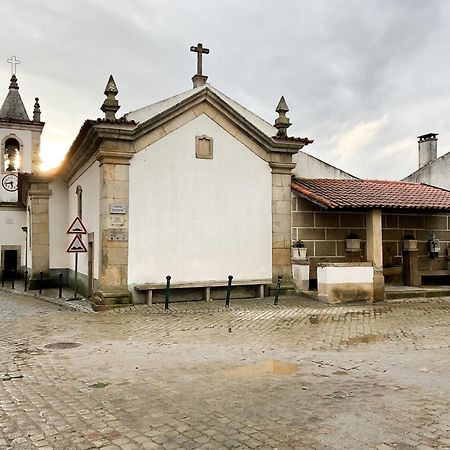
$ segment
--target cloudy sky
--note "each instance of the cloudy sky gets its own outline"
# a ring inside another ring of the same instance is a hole
[[[212,85],[273,124],[276,115],[274,110],[280,96],[285,95],[293,124],[289,131],[291,135],[314,138],[314,144],[306,148],[309,153],[360,177],[400,179],[417,168],[417,136],[427,132],[439,132],[438,155],[445,154],[450,148],[450,2],[439,0],[265,0],[17,0],[1,4],[3,20],[0,35],[0,88],[6,96],[11,69],[5,60],[14,54],[21,62],[17,72],[22,97],[30,115],[35,95],[40,98],[43,119],[46,123],[42,140],[43,156],[47,165],[56,164],[67,150],[85,119],[100,117],[103,92],[109,73],[113,74],[118,85],[122,114],[189,89],[196,68],[195,55],[189,51],[190,45],[202,42],[212,51],[204,59],[204,69]]]

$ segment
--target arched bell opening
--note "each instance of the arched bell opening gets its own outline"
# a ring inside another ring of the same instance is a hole
[[[20,144],[17,139],[11,137],[6,140],[4,144],[3,155],[3,172],[12,172],[19,171],[20,167]]]

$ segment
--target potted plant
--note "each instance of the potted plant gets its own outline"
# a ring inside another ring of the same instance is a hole
[[[358,235],[354,233],[352,233],[347,236],[345,240],[346,244],[346,250],[351,251],[359,251],[360,249],[360,243],[361,241]]]
[[[295,259],[299,259],[306,260],[307,249],[304,244],[302,240],[297,240],[292,243],[292,257]]]
[[[417,241],[414,235],[411,234],[407,234],[403,236],[403,250],[410,251],[417,251],[418,247],[417,246]]]

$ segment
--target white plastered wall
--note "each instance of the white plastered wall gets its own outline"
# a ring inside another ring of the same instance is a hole
[[[49,200],[49,242],[50,246],[49,251],[49,265],[51,269],[64,268],[68,267],[69,259],[66,252],[67,244],[67,237],[68,199],[68,194],[67,183],[61,178],[56,178],[51,182],[49,187],[52,193]]]
[[[318,178],[341,179],[356,179],[356,177],[343,171],[342,170],[327,163],[300,150],[297,154],[293,155],[293,162],[297,163],[293,171],[295,177],[304,178]]]
[[[94,233],[94,278],[98,279],[99,245],[99,215],[100,193],[100,176],[99,163],[96,160],[85,167],[75,179],[71,180],[68,195],[68,214],[65,226],[65,232],[77,215],[77,196],[76,192],[77,186],[81,186],[82,190],[82,211],[83,215],[82,220],[86,228],[88,233]],[[80,253],[78,259],[78,272],[87,275],[88,273],[88,257],[87,253]],[[74,254],[70,254],[68,266],[73,270],[75,269]],[[70,236],[66,235],[66,249],[70,243],[74,236]],[[85,234],[82,239],[86,247],[88,247],[88,238]]]
[[[171,275],[173,282],[186,282],[223,281],[230,273],[237,280],[272,279],[271,171],[269,165],[228,133],[208,117],[203,114],[135,155],[131,161],[130,172],[130,191],[128,279],[130,284],[150,282],[160,283],[165,281],[166,275]],[[196,159],[195,154],[195,137],[203,133],[213,138],[213,159]]]
[[[21,246],[21,265],[25,265],[25,233],[21,228],[27,225],[26,220],[26,215],[25,211],[15,210],[10,210],[2,209],[0,212],[0,246]]]

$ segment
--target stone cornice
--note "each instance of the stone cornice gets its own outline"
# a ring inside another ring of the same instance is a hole
[[[35,198],[39,198],[39,192],[51,192],[47,197],[41,197],[46,199],[52,193],[48,188],[48,184],[53,180],[53,176],[46,174],[24,174],[23,182],[22,195],[22,200],[25,205],[27,197],[32,195],[34,199]],[[30,194],[31,191],[34,194]]]
[[[93,121],[89,120],[83,124],[78,135],[61,165],[57,173],[61,174],[66,181],[69,181],[82,166],[87,163],[92,156],[97,154],[99,148],[102,142],[107,141],[133,141],[133,136],[132,131],[137,126],[133,123],[121,122]]]
[[[42,122],[23,121],[17,120],[11,120],[11,121],[2,119],[4,120],[0,120],[0,128],[14,129],[23,130],[38,131],[41,133],[46,123]]]
[[[296,163],[273,162],[272,162],[269,162],[269,166],[271,167],[273,173],[287,174],[291,174],[291,171],[295,168],[296,164]]]
[[[30,199],[33,198],[33,199],[40,198],[49,198],[51,195],[52,191],[49,189],[29,189],[28,194],[28,195]]]
[[[17,203],[0,202],[0,211],[24,211],[27,209],[26,208],[23,203],[15,202]]]
[[[128,165],[130,164],[130,160],[134,154],[133,152],[123,152],[115,151],[101,150],[96,154],[96,159],[99,161],[100,165],[105,164],[117,164]]]

